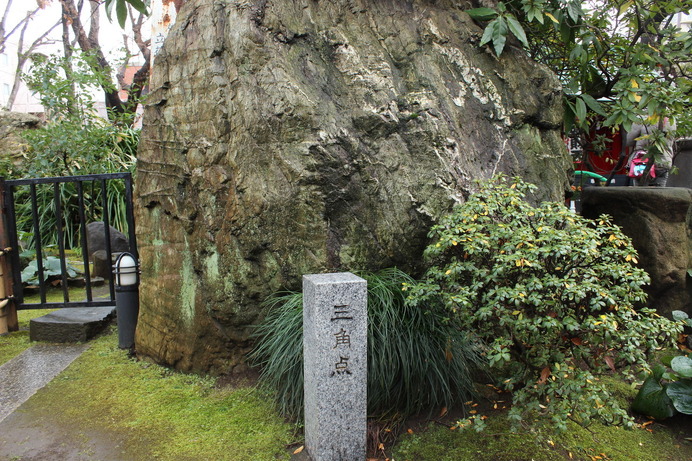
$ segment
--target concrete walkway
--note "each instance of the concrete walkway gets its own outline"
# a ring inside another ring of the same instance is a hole
[[[35,393],[44,386],[88,348],[89,344],[59,345],[42,344],[33,346],[0,367],[0,423]]]

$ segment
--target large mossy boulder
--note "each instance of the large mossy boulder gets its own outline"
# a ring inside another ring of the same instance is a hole
[[[651,276],[651,284],[644,288],[649,296],[647,305],[657,310],[660,315],[670,318],[672,310],[683,310],[692,315],[692,284],[687,270],[692,267],[692,190],[685,188],[635,187],[591,187],[583,191],[582,213],[585,217],[596,219],[603,214],[613,216],[613,222],[622,227],[624,233],[632,239],[633,246],[639,253],[638,263]]]
[[[475,5],[452,1],[359,0],[231,1],[196,0],[186,3],[155,61],[138,162],[136,185],[137,234],[142,263],[141,310],[137,338],[137,351],[180,369],[224,372],[241,363],[253,325],[262,317],[260,303],[275,290],[300,287],[302,274],[396,266],[415,273],[421,269],[421,258],[430,224],[473,191],[473,180],[501,172],[522,177],[540,186],[539,198],[563,199],[571,163],[560,135],[561,93],[556,77],[510,44],[500,60],[478,45],[483,31],[463,10]]]

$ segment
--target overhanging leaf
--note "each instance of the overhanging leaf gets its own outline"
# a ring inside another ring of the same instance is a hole
[[[662,385],[660,384],[659,380],[650,375],[644,382],[632,405],[632,410],[638,413],[658,419],[664,419],[673,416],[675,410],[671,401]]]
[[[117,0],[116,8],[116,12],[119,25],[123,28],[125,27],[125,23],[127,16],[127,9],[126,5],[125,0]]]
[[[515,35],[525,47],[528,47],[528,40],[526,36],[525,32],[523,28],[514,16],[508,14],[507,21],[509,28],[513,35]]]
[[[139,12],[145,15],[149,15],[145,4],[140,0],[128,0],[128,3]]]
[[[692,415],[692,380],[681,380],[679,381],[673,382],[667,385],[666,392],[667,396],[671,399],[672,403],[676,410],[683,414]]]
[[[111,16],[113,5],[114,0],[105,0],[104,7],[105,5],[106,14],[109,21],[112,21],[112,16]]]
[[[492,21],[494,24],[492,37],[493,45],[495,52],[498,57],[501,55],[505,45],[508,31],[507,23],[503,17],[499,17]]]
[[[683,356],[678,356],[671,360],[671,367],[676,373],[685,378],[692,378],[692,361],[689,357]]]
[[[477,8],[466,10],[466,13],[474,19],[480,21],[488,21],[493,19],[497,17],[498,13],[494,10],[490,8],[480,7],[482,8]]]
[[[581,97],[589,108],[596,113],[603,116],[607,115],[602,106],[597,100],[590,95],[584,93]]]
[[[577,98],[575,103],[576,111],[576,115],[580,122],[584,122],[586,120],[587,112],[586,105],[584,101],[580,96],[579,98]]]

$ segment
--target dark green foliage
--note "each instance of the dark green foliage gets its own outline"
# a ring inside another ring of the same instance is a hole
[[[632,409],[639,413],[659,419],[664,419],[672,416],[677,412],[692,416],[692,354],[669,357],[662,360],[664,365],[658,365],[654,367],[652,372],[644,382],[632,405]],[[692,326],[692,320],[684,311],[673,311],[673,319],[686,326]]]
[[[44,258],[42,264],[44,279],[47,280],[53,277],[58,277],[62,274],[61,263],[61,259],[51,256]],[[38,283],[38,264],[36,259],[33,259],[22,272],[22,282],[31,284],[34,283]],[[79,270],[70,264],[66,262],[66,270],[67,276],[73,278],[77,276],[79,272]]]
[[[77,185],[69,182],[58,184],[58,199],[60,203],[62,218],[61,223],[65,248],[77,248],[81,243],[81,231],[79,213],[79,203]],[[36,201],[39,229],[41,241],[44,246],[58,244],[56,203],[54,186],[50,184],[38,184],[36,188]],[[15,206],[17,221],[17,229],[26,248],[35,248],[36,231],[33,220],[32,205],[29,186],[18,186],[15,191]],[[124,181],[120,180],[109,180],[106,184],[106,206],[108,210],[109,222],[123,233],[127,233],[127,226]],[[86,223],[104,220],[103,199],[103,192],[99,181],[85,181],[83,185]]]
[[[471,329],[488,345],[487,356],[498,386],[513,392],[513,406],[508,415],[516,424],[531,414],[548,418],[559,428],[565,428],[568,417],[587,425],[594,419],[613,424],[631,424],[631,418],[611,397],[609,390],[597,377],[617,369],[636,371],[647,368],[647,353],[675,336],[680,329],[671,321],[661,318],[651,309],[635,307],[646,299],[642,285],[648,282],[648,275],[636,266],[636,253],[628,237],[605,216],[593,222],[576,215],[557,202],[532,206],[524,199],[536,186],[499,176],[479,185],[481,189],[431,230],[433,242],[425,251],[431,266],[422,282],[410,287],[410,302],[430,303],[439,300],[463,328]]]
[[[446,312],[437,305],[414,307],[406,303],[401,284],[413,284],[413,279],[397,269],[388,269],[375,273],[358,274],[368,281],[368,411],[371,416],[380,416],[397,412],[406,415],[441,406],[450,406],[469,398],[472,392],[472,375],[482,364],[475,341],[454,322],[448,320]],[[262,367],[262,381],[276,391],[279,410],[286,415],[297,419],[302,413],[303,402],[302,317],[302,293],[282,293],[267,300],[268,315],[256,332],[257,344],[250,357],[253,362]]]

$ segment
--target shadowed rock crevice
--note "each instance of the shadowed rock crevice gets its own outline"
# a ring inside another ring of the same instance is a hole
[[[261,319],[260,302],[270,293],[283,288],[299,289],[302,274],[339,270],[375,269],[392,265],[417,273],[430,224],[474,190],[472,180],[501,172],[522,176],[540,186],[538,198],[562,199],[571,165],[558,129],[562,118],[559,86],[554,76],[514,48],[499,58],[477,45],[483,32],[455,2],[344,0],[328,1],[220,2],[200,0],[185,6],[156,60],[138,160],[137,191],[138,240],[143,270],[137,351],[182,369],[225,371],[242,361],[252,324]]]

